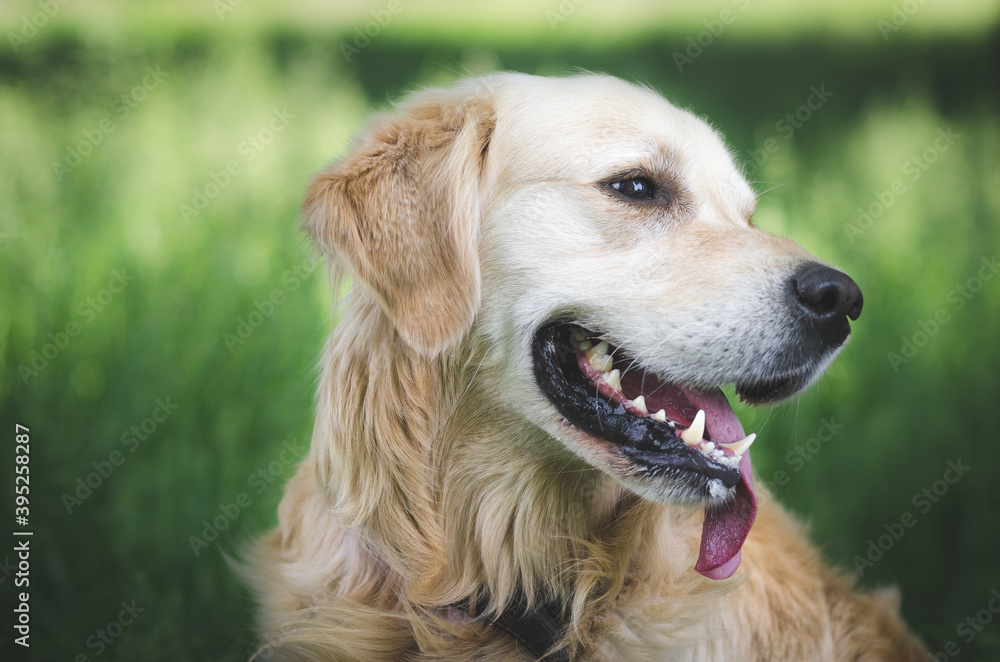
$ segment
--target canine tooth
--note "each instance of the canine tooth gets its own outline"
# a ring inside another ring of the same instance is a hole
[[[617,391],[621,391],[620,374],[621,374],[618,368],[604,374],[603,378],[606,383]]]
[[[701,442],[704,434],[705,424],[705,415],[704,411],[699,409],[690,427],[679,434],[682,440],[689,446],[698,446]]]
[[[607,341],[602,341],[585,352],[588,360],[594,368],[602,372],[606,372],[611,369],[614,359],[607,354],[609,347]]]
[[[651,418],[661,422],[666,422],[667,420],[665,412],[663,409],[661,409],[655,413],[651,415]]]
[[[722,443],[718,445],[733,452],[735,456],[742,456],[755,440],[757,436],[756,433],[752,433],[740,441],[729,443]]]
[[[611,356],[606,355],[602,357],[596,357],[589,359],[592,366],[600,372],[607,372],[613,367],[613,360]]]
[[[648,410],[646,406],[644,396],[639,394],[632,402],[633,407],[643,413],[648,413]]]

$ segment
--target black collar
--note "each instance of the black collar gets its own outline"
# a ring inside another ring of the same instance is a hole
[[[531,611],[526,608],[523,600],[518,600],[497,616],[490,618],[489,623],[501,629],[514,638],[519,644],[524,646],[540,662],[569,662],[569,655],[563,648],[549,654],[545,654],[561,640],[563,634],[558,605],[554,603],[540,605]],[[470,601],[466,600],[454,606],[470,613],[474,619],[488,607],[488,600],[484,595],[476,602],[474,612],[470,608]]]

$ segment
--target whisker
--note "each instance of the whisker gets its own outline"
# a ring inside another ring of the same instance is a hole
[[[781,187],[789,185],[793,183],[792,181],[787,181],[787,182],[776,184],[767,189],[763,191],[757,192],[754,193],[756,199],[760,199],[764,195],[769,192]],[[749,182],[752,184],[767,184],[771,182],[767,182],[760,181],[758,182]]]

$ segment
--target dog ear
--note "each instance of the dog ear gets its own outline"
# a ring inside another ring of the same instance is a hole
[[[399,108],[400,113],[378,117],[349,154],[313,178],[304,205],[304,228],[325,252],[371,292],[404,341],[423,354],[433,357],[460,339],[470,327],[479,307],[480,279],[478,244],[482,172],[494,121],[493,106],[479,97],[457,96],[455,92],[425,91]]]

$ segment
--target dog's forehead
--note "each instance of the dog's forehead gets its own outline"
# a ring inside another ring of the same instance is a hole
[[[639,168],[671,168],[680,171],[693,182],[703,182],[727,188],[745,206],[753,206],[753,193],[735,166],[727,148],[715,130],[694,114],[676,107],[654,91],[609,76],[586,75],[557,79],[515,76],[498,84],[496,139],[490,143],[501,168],[510,177],[527,179],[596,181]]]
[[[721,140],[707,124],[690,113],[674,106],[653,91],[613,78],[601,76],[581,76],[563,79],[515,78],[511,84],[503,86],[497,100],[497,134],[500,144],[515,150],[530,150],[537,154],[542,147],[561,158],[567,153],[578,153],[582,148],[588,155],[612,158],[659,150],[683,151],[694,147],[703,152],[717,152],[711,156],[728,156]]]

